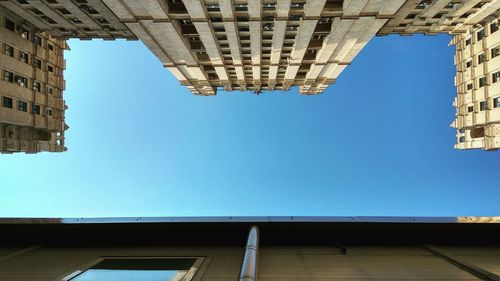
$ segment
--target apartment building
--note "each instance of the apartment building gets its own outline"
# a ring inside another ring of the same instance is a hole
[[[490,17],[482,24],[470,29],[465,33],[453,37],[453,43],[456,47],[455,63],[457,68],[455,83],[457,87],[457,95],[453,104],[456,108],[456,118],[452,124],[457,130],[457,149],[471,149],[480,148],[491,150],[500,148],[500,38],[499,23],[497,17]]]
[[[500,280],[500,230],[499,217],[443,217],[439,218],[399,217],[211,217],[143,218],[75,219],[0,219],[0,280],[19,281],[37,280],[58,281],[103,281],[122,280],[149,281],[158,280],[191,281],[266,281],[295,280],[299,281],[354,280]]]
[[[66,107],[63,98],[64,83],[63,74],[65,63],[62,51],[66,49],[65,41],[52,38],[48,33],[38,32],[36,28],[22,18],[0,7],[0,47],[2,51],[0,55],[0,70],[2,79],[0,79],[0,152],[5,153],[21,152],[36,153],[41,151],[60,152],[65,150],[64,143],[64,132],[67,128],[63,118]]]

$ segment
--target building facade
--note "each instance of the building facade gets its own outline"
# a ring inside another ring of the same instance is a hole
[[[453,43],[456,47],[455,63],[457,68],[455,83],[457,87],[457,96],[453,103],[456,108],[456,118],[452,124],[457,130],[457,149],[469,149],[480,148],[491,150],[500,148],[500,38],[499,23],[497,18],[492,17],[483,24],[469,29],[466,33],[458,35],[453,38]]]
[[[148,281],[159,280],[182,281],[266,281],[294,280],[298,281],[359,280],[500,280],[500,229],[499,218],[441,218],[297,217],[200,217],[196,218],[43,219],[0,219],[0,280],[11,281],[70,281],[100,281],[123,280]]]
[[[496,21],[500,7],[500,0],[275,0],[77,0],[71,1],[49,0],[3,0],[0,5],[47,36],[63,40],[70,38],[90,39],[94,38],[140,40],[150,49],[173,75],[194,94],[206,96],[216,95],[217,90],[234,91],[252,91],[258,94],[262,91],[287,90],[295,86],[302,95],[314,95],[322,93],[340,74],[373,37],[394,34],[404,35],[445,33],[453,36],[453,41],[456,46],[457,84],[457,119],[452,126],[458,128],[456,149],[482,148],[490,151],[499,148],[496,112],[496,102],[492,85],[487,97],[488,109],[482,111],[480,105],[473,115],[476,121],[464,121],[464,96],[476,95],[472,102],[485,102],[479,98],[490,85],[467,90],[467,79],[476,79],[480,67],[473,66],[475,74],[469,78],[464,76],[463,61],[473,60],[479,45],[488,60],[486,64],[491,70],[495,60],[490,58],[496,35],[487,30],[483,32],[487,40],[473,40],[468,48],[462,46],[468,36]],[[485,72],[486,77],[494,74]],[[480,128],[484,128],[484,138]]]
[[[65,63],[62,52],[67,48],[64,40],[54,39],[48,33],[40,32],[32,25],[16,15],[0,7],[0,41],[2,52],[0,56],[0,66],[2,78],[0,82],[0,152],[5,153],[21,152],[36,153],[41,151],[60,152],[65,150],[64,143],[64,132],[67,128],[64,116],[66,106],[63,99],[64,82],[63,73]]]

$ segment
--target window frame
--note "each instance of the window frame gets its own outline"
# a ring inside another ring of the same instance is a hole
[[[201,256],[102,256],[86,264],[81,265],[77,269],[65,274],[56,280],[61,281],[69,281],[88,270],[99,263],[107,259],[121,259],[125,260],[130,259],[190,259],[195,259],[195,261],[191,267],[181,281],[198,281],[202,279],[203,274],[207,267],[208,263],[204,261],[209,258]]]

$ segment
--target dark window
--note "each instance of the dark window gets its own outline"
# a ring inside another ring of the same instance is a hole
[[[496,57],[500,55],[500,47],[494,47],[496,48],[492,48],[491,51],[491,56],[492,58]]]
[[[471,83],[469,84],[467,84],[467,90],[472,90],[473,88],[473,84]]]
[[[162,280],[168,281],[177,280],[183,280],[193,266],[196,260],[197,259],[192,258],[160,259],[162,258],[150,259],[115,259],[109,258],[102,261],[69,280],[75,281],[92,280],[132,280],[139,281]]]
[[[472,61],[467,61],[466,63],[466,67],[469,68],[472,66]]]
[[[37,15],[44,15],[42,14],[44,13],[39,10],[35,8],[31,8],[33,9],[29,9],[30,11]]]
[[[480,78],[479,79],[479,87],[483,87],[487,85],[487,82],[486,77],[482,77]]]
[[[39,46],[42,46],[42,38],[40,36],[36,35],[34,35],[33,40],[34,43]]]
[[[5,21],[5,28],[13,32],[15,31],[15,23],[12,21],[6,18]]]
[[[468,106],[467,111],[469,113],[473,112],[474,110],[474,106]]]
[[[481,30],[476,33],[477,39],[477,41],[479,41],[483,39],[484,35],[484,29]]]
[[[27,40],[29,40],[29,32],[26,30],[22,28],[19,28],[19,33],[21,37]]]
[[[20,4],[30,4],[25,0],[18,0],[16,1]]]
[[[51,24],[56,24],[58,23],[51,18],[47,16],[44,15],[40,17],[42,18],[42,19],[47,22]]]
[[[498,23],[499,22],[495,22],[491,24],[490,25],[490,34],[494,33],[494,32],[498,31],[499,28]]]
[[[247,4],[235,4],[235,11],[244,12],[248,10]]]
[[[483,54],[478,55],[478,64],[481,64],[486,61],[486,57],[485,53],[481,53]]]
[[[263,31],[272,31],[274,27],[274,24],[272,23],[267,23],[263,25]]]
[[[15,56],[14,55],[14,48],[12,46],[5,44],[4,51],[5,54],[11,57]]]
[[[292,3],[290,6],[291,9],[303,9],[305,3]]]
[[[13,99],[9,97],[5,97],[4,95],[3,100],[3,107],[9,108],[13,108]]]
[[[20,86],[24,87],[28,87],[28,80],[27,78],[16,74],[14,77],[15,83],[19,85]]]
[[[486,101],[481,101],[480,104],[480,111],[483,111],[488,109],[488,102]]]
[[[493,101],[493,107],[495,108],[499,108],[500,106],[500,97],[496,97],[498,98],[494,98]]]
[[[29,59],[29,55],[28,54],[21,51],[20,52],[20,61],[25,62],[23,63],[28,63]]]
[[[54,50],[54,46],[52,44],[48,43],[47,46],[50,51],[53,51]]]
[[[465,138],[466,137],[462,136],[459,138],[459,142],[461,143],[465,142]]]
[[[48,3],[53,4],[58,4],[58,1],[56,0],[46,0]]]
[[[219,4],[207,4],[206,7],[208,12],[219,12],[220,10]]]
[[[109,22],[104,18],[98,18],[97,21],[102,24],[108,24]]]
[[[46,90],[47,94],[53,94],[53,88],[52,88],[48,86],[47,86]]]
[[[41,92],[41,83],[37,81],[33,81],[33,89],[38,92]]]
[[[492,74],[492,83],[496,83],[496,82],[500,81],[500,71],[498,72],[496,72]]]
[[[471,38],[467,39],[466,38],[465,45],[467,46],[471,44]]]
[[[35,114],[40,115],[40,106],[38,105],[33,104],[32,107],[32,113]]]
[[[5,70],[4,73],[4,81],[6,81],[12,83],[14,82],[14,74],[11,72]]]
[[[41,69],[42,67],[42,61],[40,59],[34,58],[34,59],[33,63],[36,68]]]
[[[75,23],[80,24],[83,22],[78,18],[71,18],[71,22],[72,21]]]
[[[27,103],[24,101],[20,101],[19,99],[18,104],[18,110],[20,111],[27,112]]]
[[[276,3],[264,3],[263,5],[263,9],[268,10],[274,10],[276,7]]]
[[[96,10],[92,7],[87,5],[83,5],[79,7],[81,8],[80,9],[87,12],[87,13],[92,14],[99,14],[97,10]]]
[[[47,64],[47,69],[49,72],[53,72],[54,70],[52,66],[48,65]]]
[[[64,8],[58,8],[55,10],[57,10],[61,13],[67,15],[67,14],[71,14],[72,13],[68,10]]]
[[[46,109],[46,113],[48,116],[52,116],[52,109]]]

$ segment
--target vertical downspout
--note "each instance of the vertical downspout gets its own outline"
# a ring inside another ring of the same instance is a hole
[[[258,261],[259,236],[259,229],[257,225],[253,225],[250,229],[244,255],[242,266],[240,273],[239,281],[257,281]]]

